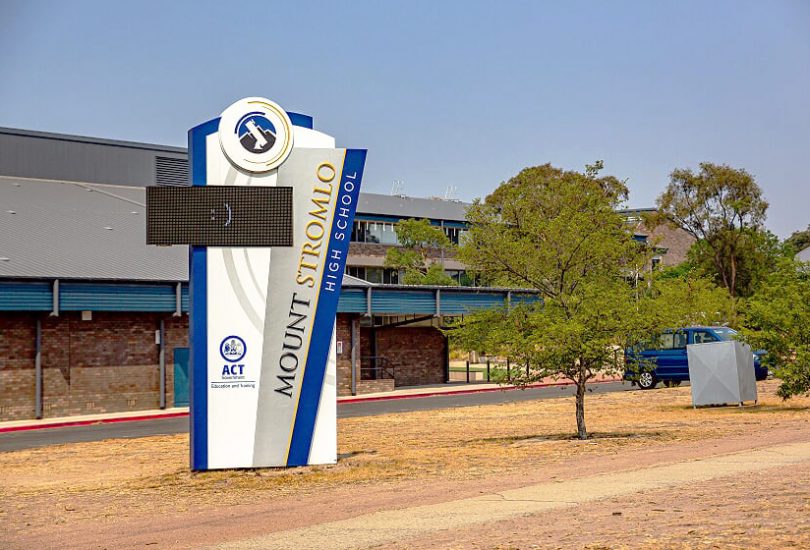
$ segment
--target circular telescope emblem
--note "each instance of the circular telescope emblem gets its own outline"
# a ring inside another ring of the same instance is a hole
[[[245,150],[249,153],[264,153],[270,150],[276,141],[276,130],[274,124],[260,113],[254,112],[246,115],[237,127],[237,133],[240,142]]]
[[[146,234],[147,244],[160,245],[175,245],[179,244],[203,246],[246,247],[289,247],[293,245],[292,187],[205,186],[193,187],[153,187],[147,187]]]
[[[293,148],[293,132],[291,120],[286,112],[277,104],[267,99],[258,97],[250,97],[235,102],[223,111],[220,120],[218,132],[222,151],[231,163],[239,169],[256,174],[266,173],[275,169],[286,160]]]

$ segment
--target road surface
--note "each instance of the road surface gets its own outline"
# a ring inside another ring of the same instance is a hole
[[[67,443],[123,438],[135,438],[149,436],[183,433],[188,431],[189,423],[187,416],[137,421],[132,421],[12,432],[0,434],[0,452]],[[496,391],[467,394],[452,394],[427,397],[348,403],[339,404],[337,410],[338,418],[368,416],[384,414],[518,402],[574,395],[574,386],[553,386],[521,390]],[[591,385],[590,389],[595,393],[602,393],[631,390],[630,383],[612,382]]]

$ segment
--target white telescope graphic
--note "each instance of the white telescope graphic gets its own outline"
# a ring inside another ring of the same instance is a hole
[[[248,130],[255,139],[254,149],[261,150],[268,143],[261,131],[257,126],[254,120],[250,120],[245,124]]]

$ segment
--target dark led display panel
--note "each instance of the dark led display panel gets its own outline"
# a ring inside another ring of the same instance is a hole
[[[291,187],[209,186],[181,187],[154,187],[147,187],[146,230],[146,244],[161,245],[185,244],[203,246],[244,247],[288,247],[293,245],[293,191]]]

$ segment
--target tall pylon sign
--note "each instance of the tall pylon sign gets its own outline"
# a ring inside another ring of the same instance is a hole
[[[335,138],[314,130],[311,117],[287,112],[270,100],[253,96],[233,103],[218,117],[189,130],[190,188],[148,188],[147,193],[147,242],[154,244],[190,244],[190,425],[191,469],[199,470],[336,463],[337,458],[335,317],[367,150],[335,148]]]

